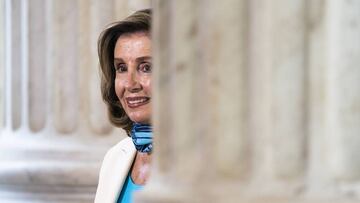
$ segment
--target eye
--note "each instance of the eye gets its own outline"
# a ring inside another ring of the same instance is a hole
[[[139,67],[139,70],[142,72],[147,73],[151,73],[152,69],[151,63],[145,62],[147,63],[141,63]]]
[[[119,64],[115,64],[115,70],[120,73],[123,72],[127,71],[127,67],[126,64],[122,63],[117,63]]]

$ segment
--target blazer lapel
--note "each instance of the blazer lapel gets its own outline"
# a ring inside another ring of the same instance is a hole
[[[136,152],[136,150],[132,142],[131,138],[125,138],[108,152],[104,159],[100,175],[99,183],[95,199],[95,203],[112,203],[116,202],[118,197],[120,193],[124,182],[128,174],[134,159]]]

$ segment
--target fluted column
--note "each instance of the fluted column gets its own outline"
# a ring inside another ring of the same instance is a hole
[[[218,1],[154,1],[154,27],[153,38],[154,42],[155,90],[154,122],[156,135],[155,146],[155,151],[158,155],[153,177],[154,181],[149,183],[149,191],[144,193],[141,201],[148,202],[195,202],[218,201],[226,195],[217,192],[209,193],[208,191],[219,191],[229,194],[226,190],[231,185],[237,182],[224,181],[231,177],[235,180],[245,179],[249,169],[248,138],[246,132],[246,73],[247,20],[246,1],[227,1],[226,3]],[[225,202],[230,202],[237,198],[231,194]],[[222,31],[232,27],[230,32]]]
[[[272,96],[271,103],[272,135],[272,148],[274,173],[278,176],[292,177],[301,175],[305,166],[305,152],[306,148],[305,144],[307,132],[305,121],[306,110],[305,89],[305,75],[307,71],[305,54],[306,42],[306,36],[305,5],[305,1],[301,0],[294,0],[292,1],[281,1],[272,5],[273,18],[271,19],[273,23],[271,35],[272,37],[272,52],[267,53],[272,56],[271,67],[271,79],[272,87],[271,92]],[[288,9],[282,9],[284,7]]]
[[[359,148],[360,122],[359,101],[360,91],[359,30],[360,10],[358,1],[317,0],[313,1],[297,0],[272,2],[259,0],[251,1],[175,1],[156,0],[154,4],[153,40],[154,44],[154,87],[155,163],[150,182],[137,197],[138,202],[303,202],[356,202],[360,200],[359,179]]]
[[[294,189],[302,187],[302,179],[307,162],[306,156],[307,126],[306,120],[307,112],[307,88],[306,84],[307,70],[307,35],[308,29],[306,20],[306,1],[282,1],[274,3],[259,1],[253,1],[249,3],[250,8],[249,41],[249,64],[247,68],[249,75],[249,104],[248,108],[249,134],[251,141],[253,186],[254,191],[261,190],[265,193],[276,193],[291,194]]]
[[[35,132],[41,131],[48,124],[47,119],[49,119],[48,113],[50,110],[50,106],[48,102],[50,98],[51,87],[50,84],[50,77],[51,79],[49,63],[47,59],[51,56],[48,44],[49,44],[50,39],[48,39],[49,35],[47,31],[50,21],[46,12],[46,1],[37,0],[28,5],[28,22],[26,27],[29,37],[26,51],[29,50],[28,55],[28,70],[27,72],[28,78],[25,84],[28,83],[28,95],[22,100],[28,104],[24,105],[29,109],[24,111],[28,115],[23,115],[27,121],[25,125],[29,125],[30,129]]]
[[[120,7],[120,1],[115,0],[105,3],[100,0],[87,1],[81,0],[2,0],[0,6],[1,11],[0,24],[0,76],[4,82],[0,84],[0,122],[0,202],[93,202],[101,162],[105,152],[114,144],[126,136],[124,132],[111,126],[106,115],[106,109],[101,97],[98,71],[97,46],[97,39],[101,31],[109,24],[116,20],[120,20],[118,13],[122,13],[124,17],[135,10],[149,7],[149,1],[139,1],[130,7]]]
[[[360,145],[360,72],[359,63],[360,65],[360,41],[359,37],[360,31],[360,2],[356,1],[348,1],[344,2],[336,1],[330,1],[328,11],[332,14],[329,18],[328,33],[328,50],[327,58],[328,73],[326,78],[328,101],[327,111],[328,113],[328,124],[326,132],[328,136],[329,162],[332,173],[338,178],[342,180],[351,180],[360,178],[360,158],[353,158],[359,153]]]
[[[4,22],[5,18],[4,19],[5,14],[4,10],[4,0],[0,0],[0,76],[3,77],[4,77],[5,71],[4,73],[5,65],[5,42],[4,38],[5,26]],[[4,124],[4,95],[5,97],[4,90],[4,81],[0,83],[0,124],[0,128],[3,128]]]

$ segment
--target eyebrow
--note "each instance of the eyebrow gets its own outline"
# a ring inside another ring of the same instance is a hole
[[[153,58],[150,56],[144,56],[136,58],[136,62],[140,62],[146,60],[150,60]],[[114,61],[125,61],[121,58],[114,58]]]

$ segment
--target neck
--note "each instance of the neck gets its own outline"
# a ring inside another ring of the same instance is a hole
[[[147,181],[150,175],[151,166],[152,158],[152,154],[150,153],[143,153],[137,152],[136,155],[134,162],[133,168],[131,173],[131,177],[135,184],[144,185]]]

